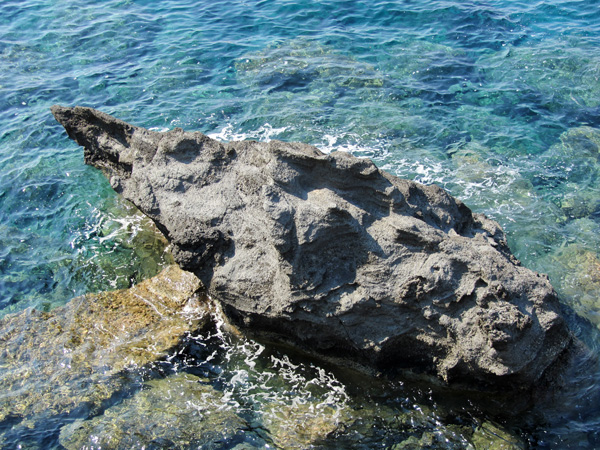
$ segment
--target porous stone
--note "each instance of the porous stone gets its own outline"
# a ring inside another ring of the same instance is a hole
[[[184,269],[195,272],[232,320],[255,333],[264,333],[325,355],[345,358],[379,369],[408,367],[433,373],[448,382],[467,384],[470,388],[529,389],[570,344],[571,335],[560,312],[558,299],[547,278],[522,267],[509,250],[499,224],[473,211],[440,188],[400,179],[378,169],[373,162],[342,152],[324,154],[314,147],[298,143],[245,141],[220,143],[198,132],[185,132],[179,128],[164,132],[149,131],[90,108],[53,106],[52,112],[71,137],[84,147],[85,162],[103,170],[116,191],[135,204],[155,222],[171,243],[175,261]]]

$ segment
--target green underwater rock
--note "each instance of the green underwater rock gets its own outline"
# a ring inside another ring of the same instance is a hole
[[[349,98],[356,104],[357,99],[360,104],[382,100],[384,81],[383,74],[374,66],[367,62],[356,59],[329,45],[307,38],[300,38],[275,43],[257,51],[250,52],[236,60],[235,66],[237,81],[248,89],[253,101],[248,114],[243,119],[243,129],[254,130],[268,122],[271,126],[284,128],[296,123],[304,123],[301,135],[303,140],[314,142],[322,138],[322,129],[323,121],[332,122],[332,130],[338,130],[337,120],[347,121],[347,115],[325,119],[324,110],[332,113],[340,107],[345,111],[343,104]],[[298,97],[298,92],[303,92],[304,96]],[[315,129],[311,130],[313,123]]]
[[[241,439],[244,431],[248,427],[245,421],[237,416],[232,405],[228,405],[223,393],[204,383],[202,379],[188,373],[180,373],[161,379],[156,379],[146,382],[143,388],[132,397],[106,410],[103,414],[86,421],[77,421],[61,429],[60,443],[68,450],[75,450],[85,448],[120,449],[168,448],[173,449],[212,448],[216,445],[235,438]]]
[[[317,83],[323,86],[328,85],[331,89],[340,88],[383,87],[383,79],[376,69],[372,66],[345,55],[328,46],[311,39],[300,38],[293,40],[271,45],[260,51],[246,54],[235,63],[238,80],[249,85],[257,85],[275,89],[290,90],[305,88],[308,84]]]
[[[577,313],[591,321],[594,325],[600,328],[600,298],[598,294],[600,290],[600,256],[597,251],[588,248],[580,243],[575,242],[561,247],[547,256],[548,265],[554,268],[554,275],[561,280],[559,294],[571,299],[571,302]]]
[[[428,88],[429,83],[443,83],[438,93],[453,93],[472,88],[472,82],[467,81],[474,73],[474,67],[466,52],[463,50],[438,43],[420,39],[407,39],[394,42],[387,46],[386,52],[390,57],[385,64],[385,71],[396,86],[401,88],[396,95],[407,94],[414,95]]]
[[[593,163],[598,163],[600,160],[600,130],[587,126],[582,126],[570,130],[562,134],[556,152],[564,154],[566,156],[571,156],[579,158],[587,158]]]
[[[429,405],[424,402],[406,403],[402,406],[388,404],[380,396],[379,400],[369,399],[358,406],[346,408],[343,418],[335,431],[329,435],[330,442],[340,442],[340,448],[344,448],[345,441],[351,446],[352,435],[360,435],[367,442],[371,441],[375,446],[385,442],[386,448],[397,450],[443,449],[478,450],[521,450],[526,447],[523,439],[506,427],[489,421],[481,421],[468,417],[457,418],[456,412],[439,405]],[[349,441],[343,440],[347,436],[351,436]]]
[[[585,126],[571,129],[562,134],[559,141],[549,149],[544,159],[544,165],[548,173],[546,183],[552,187],[550,195],[553,202],[562,209],[564,216],[563,220],[572,220],[591,216],[600,213],[600,130]]]
[[[524,442],[517,436],[496,424],[487,421],[478,426],[471,439],[474,446],[475,450],[523,450],[526,448]]]
[[[202,285],[194,275],[170,265],[158,275],[129,289],[88,295],[76,298],[65,305],[48,312],[29,309],[17,314],[5,316],[0,322],[0,401],[0,420],[15,419],[23,426],[31,427],[54,416],[76,414],[93,415],[98,413],[106,402],[121,391],[129,389],[137,377],[135,370],[166,356],[185,334],[197,330],[208,322],[208,302],[199,292]]]
[[[270,437],[277,448],[286,449],[301,449],[308,448],[314,443],[325,439],[344,424],[344,419],[348,412],[346,405],[337,405],[325,406],[315,401],[307,402],[296,402],[290,405],[275,403],[268,405],[262,410],[264,425],[267,429]]]
[[[107,202],[102,213],[98,210],[91,229],[85,231],[76,244],[81,248],[72,264],[76,267],[72,279],[87,286],[89,292],[98,292],[110,289],[126,289],[141,281],[155,276],[166,266],[173,263],[172,257],[167,250],[168,242],[152,222],[130,203],[118,197]]]
[[[455,183],[465,186],[461,189],[462,199],[467,199],[469,204],[476,204],[479,208],[491,210],[503,203],[516,203],[526,208],[533,203],[534,191],[533,185],[503,158],[495,153],[492,149],[475,140],[464,143],[460,143],[451,147],[448,151],[453,166],[452,173],[455,178]]]
[[[529,46],[507,46],[495,53],[483,56],[478,61],[478,65],[484,67],[486,81],[515,88],[520,95],[514,99],[516,102],[525,95],[533,94],[541,97],[543,107],[551,111],[558,111],[561,107],[584,108],[595,108],[600,106],[600,84],[598,84],[600,55],[597,48],[587,48],[579,42],[564,40],[560,46],[553,41],[548,47],[542,43]]]

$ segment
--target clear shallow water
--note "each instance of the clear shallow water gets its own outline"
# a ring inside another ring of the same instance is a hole
[[[600,317],[600,4],[596,1],[487,2],[337,1],[243,1],[223,2],[114,0],[93,3],[76,1],[4,1],[0,5],[0,316],[32,306],[49,309],[83,293],[123,287],[154,274],[169,261],[149,223],[116,197],[100,173],[82,164],[82,150],[69,140],[48,111],[52,104],[93,106],[137,125],[167,129],[178,126],[224,139],[245,138],[294,140],[313,143],[326,152],[339,148],[374,159],[379,166],[400,176],[443,186],[477,212],[485,212],[505,228],[513,252],[531,269],[548,273],[564,304],[592,323],[581,335],[596,349]],[[534,448],[598,448],[598,413],[592,412],[570,422],[523,431]],[[235,369],[223,363],[222,370],[234,377]],[[362,395],[347,401],[370,403]],[[576,417],[571,406],[564,416]]]

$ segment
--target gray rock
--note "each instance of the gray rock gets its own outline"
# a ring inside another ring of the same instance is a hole
[[[176,262],[184,269],[195,273],[234,321],[252,331],[275,336],[321,354],[345,358],[379,369],[406,367],[431,372],[448,382],[495,389],[529,389],[570,344],[572,337],[560,312],[557,297],[547,278],[522,267],[511,254],[499,224],[474,212],[440,188],[403,180],[380,170],[369,159],[360,159],[343,152],[324,154],[314,147],[298,143],[241,141],[222,144],[200,133],[176,129],[162,133],[145,130],[90,108],[54,106],[51,111],[72,138],[85,148],[85,162],[103,170],[114,188],[157,223],[172,245]]]

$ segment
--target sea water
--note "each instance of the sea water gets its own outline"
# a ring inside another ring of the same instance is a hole
[[[382,1],[301,0],[159,1],[3,0],[0,4],[0,317],[32,307],[48,311],[81,294],[126,287],[155,274],[170,261],[165,244],[149,222],[114,193],[101,173],[83,164],[82,149],[71,141],[49,113],[52,104],[91,106],[145,128],[199,130],[221,140],[245,139],[299,141],[314,144],[325,152],[341,150],[373,159],[378,166],[396,175],[444,187],[474,210],[497,220],[506,231],[512,252],[529,268],[548,274],[582,339],[597,353],[600,316],[600,4],[597,0]],[[224,393],[223,406],[263,424],[239,437],[223,440],[221,448],[285,447],[299,441],[275,439],[260,427],[291,428],[284,420],[306,421],[308,416],[328,416],[313,446],[357,448],[473,448],[472,439],[460,431],[488,420],[464,409],[435,412],[445,400],[431,397],[426,388],[411,390],[398,386],[370,392],[313,361],[304,361],[249,340],[232,343],[218,333],[204,338],[213,345],[214,365],[199,358],[183,366],[195,367]],[[565,421],[523,427],[507,426],[532,448],[600,448],[600,411],[579,411],[577,400],[561,413]],[[71,416],[45,430],[15,429],[7,418],[0,426],[6,448],[60,448],[58,435]],[[281,413],[285,404],[295,404],[297,416]],[[596,381],[598,372],[582,375]]]

